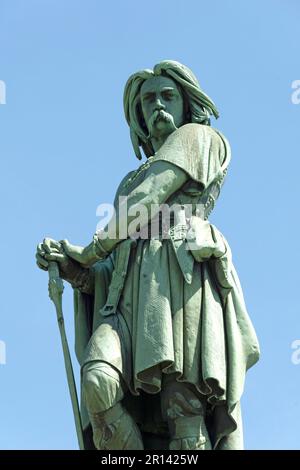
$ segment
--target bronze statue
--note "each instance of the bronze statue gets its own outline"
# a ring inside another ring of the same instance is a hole
[[[246,309],[240,284],[232,263],[230,249],[225,239],[216,227],[208,222],[208,217],[219,195],[230,160],[230,147],[224,136],[210,126],[210,115],[219,116],[213,101],[202,91],[194,73],[178,62],[166,60],[156,65],[153,70],[144,70],[131,76],[126,85],[124,95],[124,110],[136,156],[141,159],[141,147],[147,160],[136,170],[125,176],[116,193],[114,215],[109,225],[116,231],[113,237],[108,227],[96,233],[90,245],[84,248],[72,245],[66,240],[59,242],[47,238],[38,246],[37,259],[39,267],[47,270],[49,261],[58,262],[61,277],[71,283],[74,289],[76,333],[76,353],[81,366],[82,401],[81,412],[86,448],[91,447],[91,432],[96,449],[242,449],[243,445],[240,405],[246,370],[258,361],[259,351],[257,339]]]

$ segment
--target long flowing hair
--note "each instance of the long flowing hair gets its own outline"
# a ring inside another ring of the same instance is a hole
[[[145,69],[135,73],[130,76],[125,86],[123,101],[125,116],[130,129],[130,134],[133,147],[136,155],[138,159],[142,159],[140,148],[141,146],[147,158],[155,153],[150,140],[147,127],[143,117],[140,93],[141,87],[146,80],[155,76],[163,75],[174,80],[181,90],[184,98],[185,111],[186,115],[186,122],[197,123],[205,125],[210,125],[210,116],[219,117],[218,111],[212,100],[201,89],[198,80],[189,68],[175,61],[169,60],[164,60],[154,66],[153,70],[149,69]]]

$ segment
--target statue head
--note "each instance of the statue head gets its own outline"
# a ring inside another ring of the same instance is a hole
[[[177,128],[187,123],[199,123],[205,125],[210,125],[210,114],[217,118],[219,114],[213,102],[201,89],[198,81],[190,69],[176,61],[166,60],[156,64],[153,70],[147,69],[132,74],[126,84],[124,92],[124,106],[125,116],[130,128],[130,134],[136,157],[141,159],[140,146],[147,157],[154,154],[154,150],[151,140],[156,137],[167,135]]]

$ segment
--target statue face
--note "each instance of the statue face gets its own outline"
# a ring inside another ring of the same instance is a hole
[[[169,134],[179,127],[184,124],[184,100],[180,89],[175,82],[175,81],[170,78],[162,76],[155,76],[146,80],[141,87],[141,102],[143,114],[150,136],[155,137],[161,137]]]

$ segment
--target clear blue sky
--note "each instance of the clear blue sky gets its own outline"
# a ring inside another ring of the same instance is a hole
[[[144,2],[133,0],[106,2],[91,0],[0,0],[0,79],[5,81],[7,89],[6,104],[0,105],[1,205],[1,288],[0,339],[7,344],[7,364],[0,366],[0,449],[73,449],[77,446],[55,313],[47,292],[47,274],[37,269],[34,257],[37,243],[47,236],[59,239],[67,237],[72,243],[88,245],[97,223],[96,206],[103,202],[111,202],[120,179],[138,164],[131,147],[127,125],[123,117],[122,98],[124,84],[131,73],[168,58],[180,61],[190,67],[198,77],[203,88],[216,102],[222,116],[213,125],[221,130],[231,142],[233,157],[228,177],[216,209],[211,219],[225,235],[230,243],[250,314],[260,340],[262,355],[260,362],[248,372],[243,402],[245,443],[247,449],[300,449],[300,366],[292,363],[291,343],[300,337],[299,254],[299,157],[300,105],[292,104],[292,81],[299,79],[300,5],[297,0],[206,1],[194,0],[181,1],[155,0]],[[71,288],[65,287],[64,308],[71,346],[73,345]]]

